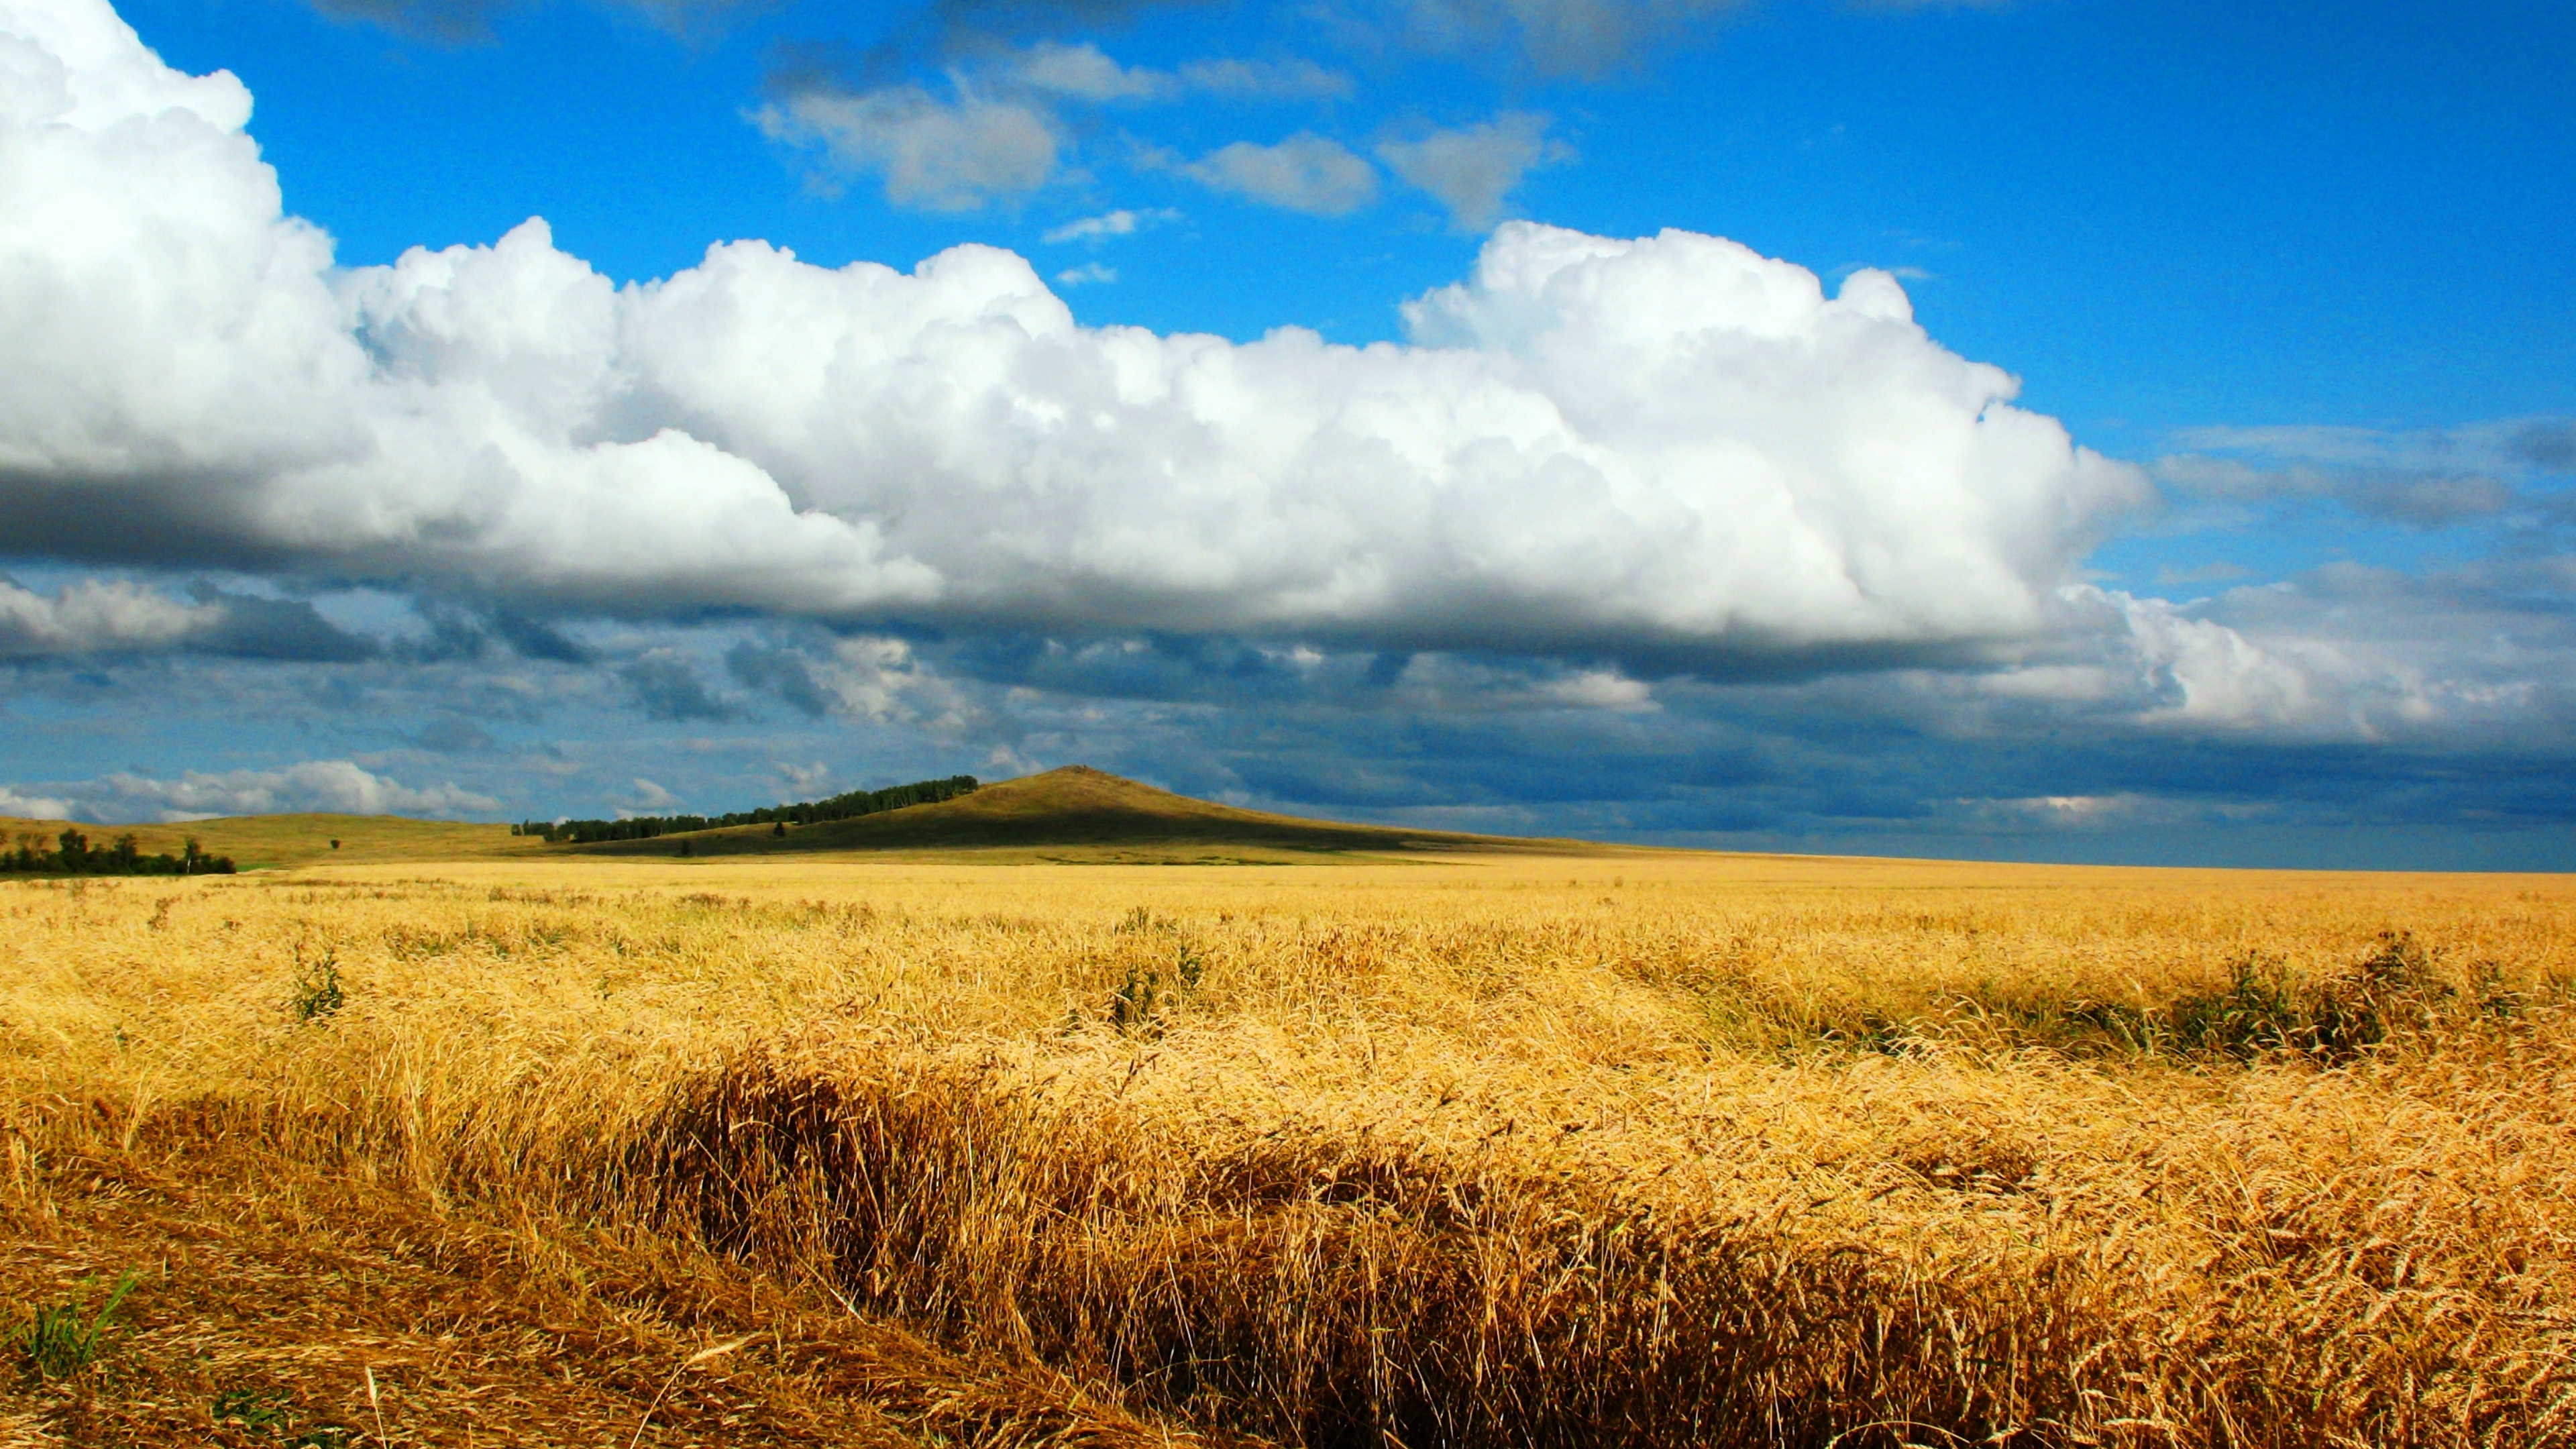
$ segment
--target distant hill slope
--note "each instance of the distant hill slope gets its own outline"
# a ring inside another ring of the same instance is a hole
[[[1246,810],[1183,796],[1084,766],[1071,766],[986,786],[963,798],[840,821],[789,828],[782,837],[767,825],[735,827],[639,841],[611,842],[570,848],[579,854],[671,857],[686,843],[693,857],[776,853],[1071,850],[1090,858],[1267,858],[1282,854],[1495,851],[1559,853],[1605,849],[1575,842],[1534,840],[1338,823]]]
[[[131,831],[146,854],[178,852],[188,836],[247,870],[309,865],[581,856],[672,858],[685,841],[693,858],[973,852],[981,856],[1104,861],[1223,863],[1311,859],[1319,855],[1478,852],[1550,854],[1613,852],[1619,847],[1350,824],[1251,811],[1186,797],[1081,765],[984,786],[958,799],[775,832],[764,824],[580,846],[553,846],[534,836],[512,836],[510,826],[332,814],[230,817],[180,824],[106,825],[0,817],[0,845],[14,845],[22,832],[50,845],[64,828],[79,829],[97,846]]]
[[[196,837],[207,852],[231,857],[244,870],[326,863],[369,863],[535,856],[547,850],[543,840],[512,836],[508,825],[416,820],[398,817],[315,813],[229,817],[186,823],[106,825],[0,817],[0,841],[14,847],[20,834],[32,834],[49,846],[65,828],[80,830],[95,847],[108,844],[121,834],[134,833],[144,854],[178,853],[185,838]]]

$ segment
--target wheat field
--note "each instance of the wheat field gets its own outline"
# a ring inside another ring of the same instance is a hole
[[[2054,868],[1645,854],[1263,867],[482,862],[344,866],[222,879],[0,885],[0,1307],[22,1324],[132,1282],[93,1366],[0,1385],[0,1443],[1717,1445],[2537,1445],[2576,1440],[2576,880]]]

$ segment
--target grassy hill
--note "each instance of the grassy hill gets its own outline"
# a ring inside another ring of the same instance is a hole
[[[540,839],[511,836],[509,825],[415,820],[397,817],[315,813],[228,817],[178,824],[106,825],[0,817],[0,840],[14,846],[21,835],[34,835],[49,848],[65,828],[78,829],[97,847],[132,832],[144,854],[178,853],[185,839],[194,836],[210,854],[230,856],[242,870],[329,863],[373,863],[536,856],[548,848]]]
[[[954,800],[774,832],[770,825],[746,825],[639,840],[564,847],[510,833],[510,826],[335,814],[295,814],[220,818],[179,824],[99,825],[0,817],[0,845],[30,834],[48,848],[64,828],[79,829],[97,846],[131,832],[145,854],[177,853],[187,837],[245,870],[309,865],[582,856],[672,858],[686,841],[692,857],[917,855],[968,852],[982,859],[1215,864],[1295,861],[1354,854],[1493,852],[1557,854],[1612,852],[1617,847],[1348,824],[1246,810],[1187,797],[1080,765],[990,785]]]
[[[640,841],[609,842],[570,848],[585,855],[675,857],[684,841],[693,857],[769,854],[972,852],[1103,861],[1254,861],[1308,858],[1321,854],[1493,851],[1560,853],[1608,849],[1591,845],[1350,824],[1251,811],[1183,796],[1084,766],[1070,766],[985,787],[960,799],[777,831],[768,825],[734,827]]]

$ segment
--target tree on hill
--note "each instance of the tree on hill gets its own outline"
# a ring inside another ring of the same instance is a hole
[[[774,836],[784,834],[787,824],[803,825],[857,817],[922,804],[938,803],[972,793],[980,786],[976,776],[960,775],[944,779],[926,780],[873,791],[853,791],[816,801],[799,802],[713,816],[688,815],[631,817],[618,820],[523,821],[513,827],[513,834],[539,836],[552,843],[582,844],[649,839],[722,827],[772,823]]]

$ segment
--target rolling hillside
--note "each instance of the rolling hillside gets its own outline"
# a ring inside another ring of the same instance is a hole
[[[685,842],[692,857],[758,854],[974,852],[1031,853],[1057,859],[1222,861],[1291,859],[1321,854],[1443,852],[1594,852],[1610,848],[1574,842],[1532,840],[1348,824],[1251,811],[1186,797],[1084,766],[1070,766],[988,786],[960,799],[776,832],[770,825],[756,825],[570,848],[588,855],[673,857]]]
[[[321,864],[473,859],[541,855],[547,848],[542,840],[512,836],[508,825],[414,820],[400,817],[311,813],[217,818],[187,823],[106,825],[0,817],[0,843],[15,845],[22,835],[32,835],[49,848],[65,828],[79,830],[97,847],[131,832],[145,854],[178,853],[185,839],[195,837],[208,853],[231,857],[242,870]]]
[[[513,836],[508,825],[330,814],[230,817],[178,824],[103,825],[0,817],[0,846],[31,835],[47,849],[65,827],[79,830],[101,847],[130,831],[145,854],[177,853],[186,837],[246,870],[332,864],[581,856],[674,858],[686,843],[689,857],[902,855],[965,852],[987,859],[1209,863],[1295,861],[1350,854],[1457,853],[1607,854],[1616,846],[1385,828],[1250,811],[1183,796],[1084,766],[1070,766],[992,785],[959,799],[776,831],[766,823],[579,846],[552,845],[532,836]]]

